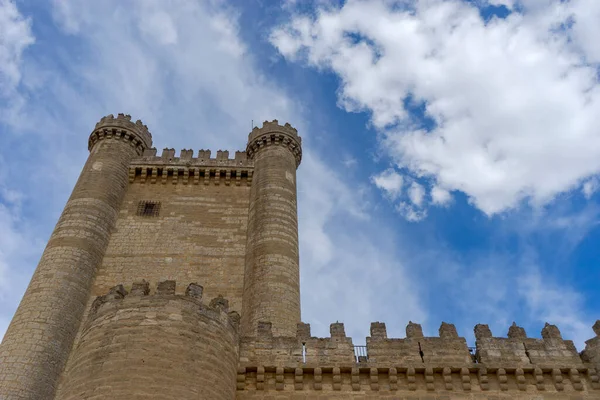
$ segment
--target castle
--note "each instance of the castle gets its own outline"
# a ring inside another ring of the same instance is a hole
[[[329,338],[311,337],[310,325],[301,322],[300,307],[296,171],[302,160],[301,139],[294,128],[271,121],[251,130],[245,150],[231,157],[227,151],[210,152],[166,149],[158,156],[147,127],[127,115],[106,116],[97,123],[88,141],[90,154],[0,347],[0,400],[101,399],[415,399],[600,399],[600,320],[593,327],[597,337],[588,340],[581,355],[571,341],[563,339],[557,326],[546,324],[539,339],[528,338],[524,329],[512,324],[506,337],[494,337],[486,324],[475,326],[476,348],[471,350],[452,324],[442,323],[437,337],[424,337],[420,324],[408,323],[405,338],[387,338],[385,323],[373,322],[365,346],[354,346],[340,322],[331,324]]]

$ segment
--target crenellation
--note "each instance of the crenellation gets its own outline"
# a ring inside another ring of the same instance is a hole
[[[370,332],[371,338],[372,340],[383,339],[387,339],[387,331],[385,323],[379,322],[373,322],[371,323]]]
[[[440,327],[439,330],[439,334],[440,338],[445,339],[456,339],[459,337],[456,329],[455,325],[444,322],[442,322]]]
[[[134,282],[132,285],[131,292],[130,290],[130,295],[135,296],[144,296],[149,294],[150,292],[150,283],[144,280],[140,281],[142,282]]]
[[[301,146],[302,140],[298,135],[297,130],[287,123],[282,127],[276,119],[270,122],[265,120],[263,123],[262,128],[254,127],[248,136],[248,144],[246,150],[249,158],[253,159],[258,150],[271,145],[283,146],[289,149],[292,153],[296,161],[296,168],[300,165],[302,157],[302,151]]]
[[[182,149],[180,154],[180,160],[183,161],[189,161],[192,159],[194,151],[190,149],[191,150],[186,149]]]
[[[486,324],[477,324],[474,328],[474,332],[476,339],[480,340],[478,339],[490,338],[492,337],[492,333],[488,325]]]
[[[546,322],[544,327],[541,332],[541,335],[543,339],[562,339],[562,335],[561,335],[560,331],[556,325],[552,325]]]
[[[203,290],[204,290],[203,286],[199,285],[196,283],[190,283],[186,289],[185,294],[187,296],[198,299],[198,300],[202,300],[203,294]]]
[[[597,320],[593,326],[593,330],[596,336],[590,339],[585,342],[586,345],[584,350],[582,351],[581,356],[583,361],[597,366],[597,368],[600,368],[600,320]]]
[[[214,166],[252,166],[253,164],[248,158],[247,151],[235,151],[234,158],[229,158],[230,152],[227,150],[218,150],[215,157],[211,159],[211,150],[207,150],[203,149],[199,150],[196,157],[194,157],[194,150],[190,149],[183,149],[177,154],[175,148],[167,148],[163,149],[161,156],[157,156],[157,148],[148,148],[143,151],[140,156],[133,160],[133,164],[170,165],[191,165]]]
[[[546,365],[559,364],[565,367],[578,367],[582,365],[582,361],[572,341],[563,339],[557,327],[546,323],[542,331],[542,339],[528,338],[524,329],[514,323],[509,329],[507,338],[492,337],[488,325],[479,325],[475,326],[476,346],[476,357],[479,362],[485,364],[496,364],[519,367],[531,365]]]
[[[465,339],[457,336],[454,325],[443,323],[440,327],[440,337],[424,337],[421,326],[411,321],[407,326],[406,331],[407,335],[405,339],[387,338],[383,330],[385,326],[381,323],[372,324],[372,336],[366,338],[368,358],[369,362],[378,365],[389,365],[395,363],[407,365],[421,365],[426,364],[449,365],[472,365],[470,353]],[[373,333],[378,334],[373,337]]]
[[[88,143],[88,148],[91,152],[92,147],[98,142],[105,139],[115,139],[129,142],[132,147],[136,149],[137,154],[140,155],[144,153],[146,149],[150,148],[152,144],[152,136],[147,127],[139,119],[134,123],[131,122],[131,116],[119,113],[116,119],[112,114],[102,117],[100,121],[96,123],[95,128],[90,137]]]
[[[336,338],[337,337],[341,338],[345,338],[346,336],[344,324],[339,322],[334,323],[330,324],[330,334],[332,338]]]
[[[170,295],[174,295],[176,290],[176,282],[171,280],[166,280],[168,281],[163,281],[158,283],[157,288],[157,294]]]
[[[412,323],[414,322],[410,321],[409,322],[406,328],[406,337],[411,339],[416,338],[423,338],[423,332],[422,328],[420,324]]]
[[[516,322],[513,322],[513,323],[509,328],[507,336],[512,339],[523,339],[527,338],[527,336],[524,328],[520,327],[516,325]]]
[[[164,148],[163,150],[160,158],[161,158],[163,162],[169,162],[176,161],[180,158],[179,157],[175,158],[175,149],[173,148]]]
[[[302,339],[306,339],[311,337],[311,329],[310,324],[301,322],[297,324],[297,335],[296,333],[297,338]]]
[[[247,185],[251,185],[251,177],[254,166],[252,160],[248,159],[247,153],[243,151],[236,151],[233,159],[229,158],[229,151],[219,150],[215,158],[211,158],[211,150],[200,150],[197,157],[193,157],[193,150],[183,149],[178,156],[173,148],[165,148],[160,157],[156,157],[156,149],[145,150],[141,157],[132,160],[129,170],[129,183],[137,182],[144,184],[148,182],[147,175],[152,176],[150,183],[156,184],[158,176],[162,177],[161,183],[165,184],[169,181],[173,184],[182,183],[186,185],[190,183],[190,177],[192,183],[197,185],[202,177],[205,186],[211,182],[216,186],[223,182],[230,187],[232,178],[235,182],[235,186],[241,186],[243,180],[247,181]]]

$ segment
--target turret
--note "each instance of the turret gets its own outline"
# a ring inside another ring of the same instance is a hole
[[[294,128],[287,124],[283,127],[275,120],[264,122],[262,128],[255,127],[249,135],[246,153],[254,162],[254,175],[251,187],[248,224],[242,314],[242,334],[246,336],[254,336],[259,322],[270,321],[272,325],[273,334],[279,336],[295,336],[300,317],[299,264],[298,241],[296,170],[302,160],[301,139]]]
[[[128,185],[128,169],[130,161],[152,145],[152,137],[146,126],[140,121],[133,123],[130,116],[119,114],[115,119],[112,114],[103,118],[96,125],[89,138],[88,146],[90,154],[73,191],[55,228],[22,300],[0,346],[0,399],[53,399],[58,379],[64,367],[83,316],[85,307],[97,269],[103,258],[111,232],[115,225],[119,208]]]

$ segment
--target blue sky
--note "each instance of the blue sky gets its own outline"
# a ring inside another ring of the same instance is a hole
[[[471,344],[476,323],[488,323],[496,336],[504,336],[514,320],[536,338],[545,322],[555,323],[581,349],[600,313],[597,295],[600,286],[599,247],[600,98],[599,67],[600,3],[595,0],[548,1],[526,0],[284,1],[173,1],[163,0],[90,2],[81,0],[29,1],[0,0],[0,337],[8,325],[86,157],[88,134],[101,116],[125,111],[150,126],[157,147],[242,150],[252,122],[275,119],[295,125],[303,137],[304,158],[298,173],[303,321],[311,323],[314,335],[327,336],[330,322],[342,321],[357,345],[363,343],[371,321],[387,322],[389,336],[402,337],[408,320],[423,324],[425,334],[436,335],[441,321],[453,322]]]

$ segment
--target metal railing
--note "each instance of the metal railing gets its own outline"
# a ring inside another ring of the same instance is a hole
[[[354,350],[355,360],[357,363],[362,362],[366,362],[368,359],[367,346],[365,345],[354,345]]]

